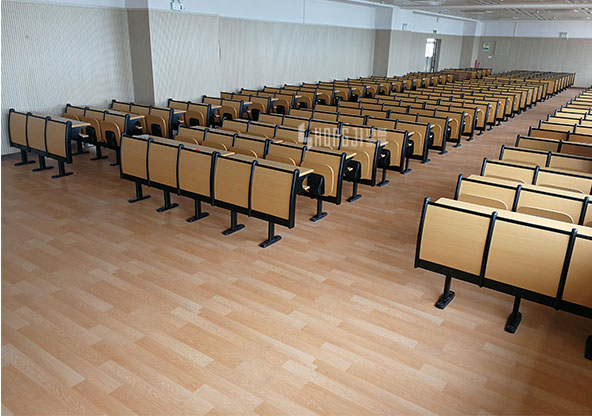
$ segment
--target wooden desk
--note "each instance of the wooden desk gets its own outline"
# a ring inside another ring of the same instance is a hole
[[[256,160],[259,165],[272,167],[284,170],[292,171],[299,170],[299,177],[306,176],[314,172],[314,169],[306,168],[301,167],[274,161],[254,157],[240,154],[233,154],[232,158],[249,162]]]
[[[132,136],[136,138],[141,138],[146,140],[151,139],[155,142],[160,143],[167,144],[178,147],[181,144],[183,144],[184,148],[207,153],[212,153],[217,152],[224,156],[229,156],[234,155],[234,152],[219,149],[201,145],[189,143],[167,138],[157,136],[153,136],[148,134],[141,134]]]
[[[267,140],[266,137],[262,136],[254,135],[246,133],[239,133],[239,137],[246,138],[259,141],[263,141]],[[270,138],[274,143],[278,143],[279,142],[272,138]]]
[[[173,115],[177,116],[180,115],[181,115],[186,113],[186,110],[177,109],[173,109]]]
[[[108,114],[112,114],[124,116],[129,115],[130,120],[134,121],[135,120],[139,120],[145,118],[145,115],[137,114],[109,109],[107,109]]]
[[[53,120],[65,123],[70,122],[72,123],[72,129],[78,129],[90,126],[90,123],[76,120],[59,116],[54,116],[45,114],[37,113],[33,113],[32,111],[31,115],[32,114],[39,117],[46,118],[48,117]]]
[[[210,105],[210,107],[212,111],[218,110],[223,107],[220,105]]]

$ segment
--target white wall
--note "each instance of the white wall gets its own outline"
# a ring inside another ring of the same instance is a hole
[[[322,0],[228,0],[208,1],[186,0],[184,4],[184,11],[178,14],[193,13],[240,19],[275,22],[313,24],[374,29],[376,17],[376,10],[385,8],[377,5],[376,7],[344,3],[337,3],[333,1]],[[148,0],[150,10],[170,11],[170,0]]]
[[[468,35],[473,36],[476,32],[478,22],[473,20],[456,18],[443,16],[436,16],[424,14],[411,10],[401,9],[397,7],[393,10],[392,30],[403,30],[403,23],[407,24],[407,30],[411,32],[432,34],[435,29],[437,34],[450,35]]]
[[[568,38],[592,38],[592,21],[520,21],[496,21],[484,22],[482,30],[477,35],[484,36],[524,37],[547,38],[558,38],[560,32],[568,32]]]

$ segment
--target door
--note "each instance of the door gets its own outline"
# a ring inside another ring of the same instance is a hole
[[[425,60],[426,58],[425,67],[425,72],[438,72],[439,56],[441,44],[441,39],[428,38],[426,41],[425,54]]]

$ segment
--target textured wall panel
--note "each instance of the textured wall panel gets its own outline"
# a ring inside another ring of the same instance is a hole
[[[265,85],[281,85],[285,83],[312,82],[370,75],[372,71],[374,50],[374,30],[324,26],[258,22],[230,19],[221,19],[220,24],[222,85],[224,90],[232,90],[242,86],[253,88],[261,87]]]
[[[150,11],[151,37],[156,104],[164,104],[169,97],[196,100],[203,95],[217,95],[221,91],[235,91],[241,88],[257,88],[267,85],[277,85],[371,75],[374,50],[374,30],[268,22],[223,18],[201,15]]]
[[[509,43],[507,56],[494,55],[492,51],[484,52],[479,48],[478,59],[482,67],[489,67],[493,68],[494,73],[516,69],[567,72],[576,72],[575,86],[582,87],[589,87],[592,83],[592,39],[562,39],[519,37],[480,37],[479,47],[484,42],[488,42],[492,45],[499,40]],[[491,60],[487,56],[492,56]]]
[[[197,101],[203,95],[219,96],[220,89],[219,30],[219,17],[184,13],[176,13],[157,11],[150,11],[150,38],[152,50],[155,104],[160,105],[166,104],[168,98]]]
[[[1,4],[2,18],[2,48],[1,61],[2,81],[1,108],[3,120],[2,127],[2,155],[16,150],[9,147],[7,133],[7,115],[9,107],[60,115],[66,103],[106,106],[111,98],[133,99],[132,76],[126,11],[122,9],[77,7],[17,2],[3,0]]]

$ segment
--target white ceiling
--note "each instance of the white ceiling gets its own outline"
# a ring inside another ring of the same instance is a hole
[[[562,20],[592,20],[592,2],[588,0],[571,0],[555,1],[533,0],[364,0],[365,3],[374,3],[397,6],[406,9],[412,9],[457,16],[479,20],[539,20],[543,21]]]

